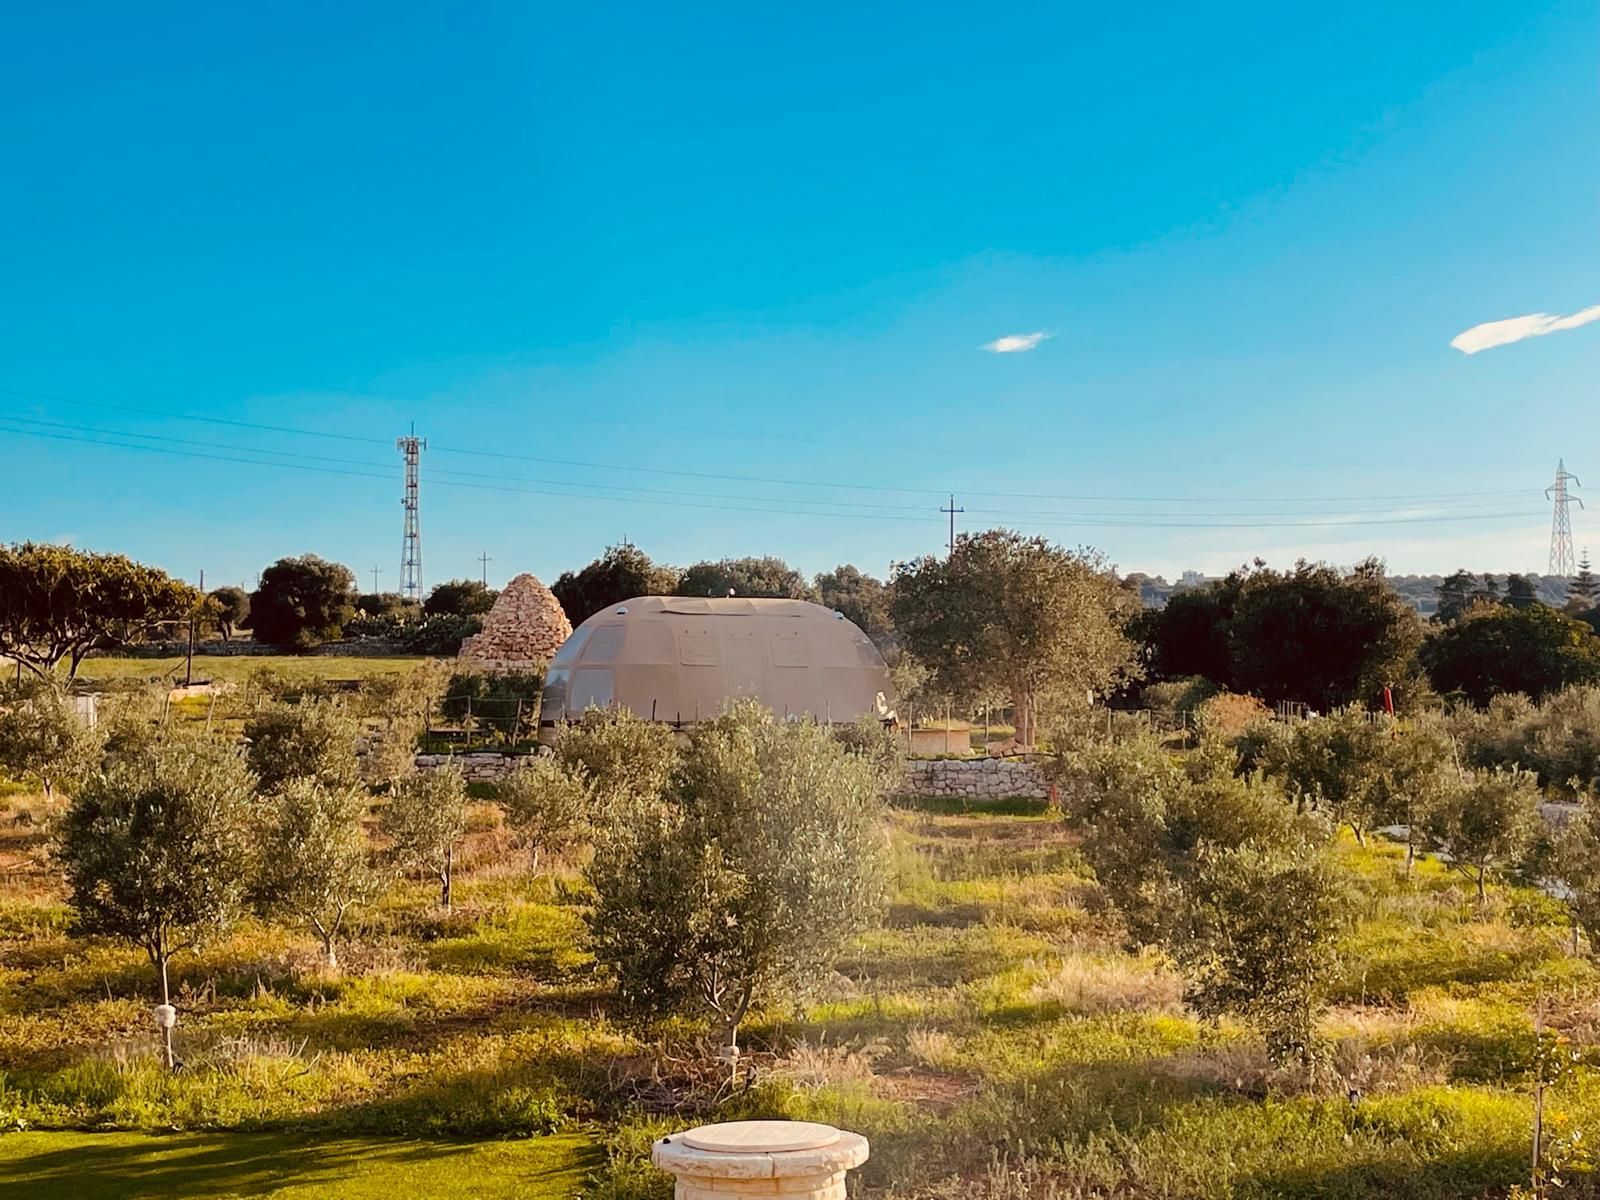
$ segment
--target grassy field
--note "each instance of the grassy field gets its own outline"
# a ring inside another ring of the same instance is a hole
[[[195,681],[242,682],[257,672],[266,671],[297,681],[319,679],[348,680],[362,679],[371,675],[404,671],[426,660],[421,657],[305,656],[284,655],[242,656],[195,656],[193,672]],[[77,677],[87,681],[156,680],[181,682],[185,672],[185,658],[179,656],[162,658],[93,657],[83,660]]]
[[[260,1197],[279,1200],[388,1200],[412,1196],[480,1198],[516,1196],[530,1200],[567,1200],[580,1194],[587,1175],[598,1165],[596,1148],[581,1136],[561,1135],[523,1141],[444,1145],[397,1139],[309,1139],[280,1133],[181,1134],[162,1136],[105,1133],[35,1132],[0,1135],[0,1200],[179,1200],[191,1197]]]
[[[1499,1196],[1527,1176],[1534,1007],[1586,1057],[1600,1048],[1600,970],[1572,954],[1560,910],[1536,890],[1498,890],[1482,915],[1458,877],[1426,860],[1406,879],[1397,847],[1339,847],[1361,897],[1361,920],[1344,942],[1341,982],[1323,1026],[1337,1073],[1315,1083],[1274,1071],[1249,1030],[1198,1020],[1183,1007],[1181,980],[1156,956],[1127,954],[1066,829],[1040,806],[1013,802],[962,813],[907,807],[890,816],[896,882],[887,920],[844,955],[828,988],[798,1011],[761,1013],[748,1029],[750,1074],[731,1086],[711,1068],[706,1030],[688,1021],[643,1025],[616,1011],[581,942],[583,891],[569,873],[533,874],[488,804],[478,810],[453,913],[434,910],[428,885],[403,884],[363,917],[339,975],[319,968],[313,942],[301,930],[251,923],[179,964],[181,1074],[156,1068],[148,966],[136,950],[72,936],[61,894],[42,865],[40,824],[0,824],[0,1129],[204,1132],[164,1142],[108,1134],[0,1136],[0,1195],[124,1196],[168,1170],[197,1196],[298,1185],[306,1194],[364,1196],[340,1165],[371,1152],[388,1170],[458,1172],[462,1195],[536,1196],[503,1157],[558,1147],[605,1200],[670,1196],[670,1184],[643,1161],[653,1136],[705,1120],[762,1114],[826,1120],[867,1133],[875,1150],[862,1176],[868,1196],[933,1198]],[[1559,1153],[1583,1165],[1571,1133],[1600,1129],[1600,1088],[1585,1083],[1553,1093],[1548,1114]],[[75,1188],[76,1164],[120,1163],[94,1187]],[[321,1148],[282,1157],[258,1148],[290,1143]],[[284,1175],[243,1177],[267,1159]],[[6,815],[38,805],[13,795]]]

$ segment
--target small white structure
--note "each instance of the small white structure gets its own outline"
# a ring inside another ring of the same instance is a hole
[[[782,1197],[786,1200],[846,1200],[846,1173],[869,1159],[869,1146],[865,1137],[824,1124],[786,1121],[746,1121],[708,1125],[657,1140],[652,1149],[652,1163],[676,1176],[675,1200],[737,1200],[741,1197]]]

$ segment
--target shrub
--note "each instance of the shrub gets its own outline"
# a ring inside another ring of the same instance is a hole
[[[391,839],[394,857],[403,868],[423,870],[437,877],[440,883],[440,906],[448,910],[451,906],[455,847],[465,833],[467,800],[465,780],[453,766],[407,776],[397,781],[380,817],[383,832]]]
[[[635,801],[611,823],[587,872],[597,898],[589,919],[596,957],[615,974],[623,998],[657,1010],[701,1006],[718,1020],[727,1057],[737,1054],[737,1029],[754,1002],[783,997],[807,983],[828,966],[848,938],[866,926],[881,903],[884,880],[878,777],[869,764],[845,751],[825,728],[809,723],[774,722],[769,712],[744,702],[726,716],[699,728],[665,799]]]
[[[832,727],[834,736],[846,750],[870,763],[879,776],[882,789],[888,793],[898,792],[903,782],[905,754],[899,736],[881,720],[868,716],[853,724]]]
[[[1274,1060],[1305,1059],[1311,1054],[1311,1030],[1335,966],[1334,937],[1346,907],[1325,859],[1326,828],[1313,815],[1295,812],[1275,785],[1257,775],[1239,777],[1233,749],[1218,739],[1207,739],[1182,767],[1148,734],[1142,737],[1089,744],[1066,760],[1058,771],[1066,819],[1083,833],[1082,852],[1137,943],[1163,946],[1185,970],[1191,1001],[1206,1014],[1234,1013],[1261,1027]]]
[[[448,679],[449,665],[441,662],[428,662],[405,672],[372,676],[362,682],[357,700],[358,710],[365,719],[376,722],[377,727],[369,741],[363,773],[373,783],[387,783],[413,772],[418,741],[442,698]]]
[[[1237,737],[1253,726],[1270,718],[1271,712],[1264,703],[1255,697],[1231,692],[1221,692],[1202,700],[1194,711],[1196,722],[1203,735],[1225,737]]]
[[[38,784],[49,799],[57,789],[71,790],[99,765],[105,738],[76,713],[69,694],[52,681],[47,681],[0,688],[0,771],[16,781]]]
[[[291,779],[310,778],[332,788],[348,787],[359,781],[357,747],[361,726],[354,716],[335,701],[302,700],[293,704],[274,704],[258,712],[245,725],[244,734],[248,742],[248,760],[263,791],[273,791]]]
[[[661,796],[679,760],[677,736],[668,725],[647,721],[620,705],[604,709],[590,708],[578,722],[562,726],[555,744],[556,759],[570,771],[582,771],[594,787],[598,803],[603,806],[625,800],[643,800]]]
[[[482,618],[476,615],[445,613],[427,616],[420,621],[408,623],[398,634],[401,645],[409,653],[453,658],[459,651],[462,641],[482,630]]]
[[[1171,942],[1172,954],[1191,980],[1186,996],[1202,1015],[1235,1014],[1263,1030],[1273,1062],[1312,1061],[1314,1021],[1337,968],[1336,939],[1347,918],[1347,904],[1341,884],[1322,847],[1302,841],[1285,846],[1254,844],[1203,852],[1187,896],[1186,919]]]

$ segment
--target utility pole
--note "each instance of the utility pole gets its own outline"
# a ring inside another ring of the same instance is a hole
[[[481,565],[481,581],[484,587],[487,587],[487,564],[494,559],[484,551],[477,557]]]
[[[370,569],[373,577],[373,594],[380,594],[379,581],[379,577],[382,572],[382,567],[375,565]]]
[[[1575,574],[1576,562],[1574,555],[1569,505],[1575,501],[1580,508],[1584,507],[1582,499],[1568,494],[1568,482],[1581,487],[1581,480],[1564,470],[1564,460],[1559,460],[1554,483],[1545,492],[1547,499],[1553,499],[1553,512],[1549,564],[1549,573],[1567,580]]]
[[[405,464],[405,490],[402,501],[404,512],[404,529],[401,568],[401,594],[407,599],[420,600],[422,587],[422,558],[420,529],[419,474],[420,454],[426,447],[426,440],[415,437],[413,422],[410,435],[397,439],[396,445],[403,455]]]
[[[959,513],[964,513],[964,507],[956,507],[953,492],[949,499],[948,507],[941,507],[939,511],[948,514],[950,519],[949,524],[950,530],[948,546],[948,553],[953,556],[953,551],[955,532],[955,516]]]
[[[186,670],[185,687],[190,686],[192,682],[192,668],[196,639],[196,628],[197,610],[192,608],[188,625],[188,635],[186,661]],[[199,590],[202,604],[205,596],[205,576],[202,568],[199,577]]]

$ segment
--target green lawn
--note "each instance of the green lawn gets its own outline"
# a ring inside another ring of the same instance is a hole
[[[416,1196],[483,1197],[498,1200],[564,1200],[577,1195],[587,1174],[599,1167],[599,1151],[581,1135],[557,1135],[529,1140],[462,1143],[391,1139],[315,1139],[279,1133],[192,1133],[157,1136],[122,1133],[26,1132],[0,1136],[0,1200],[130,1200],[134,1198],[271,1197],[280,1200],[395,1200]]]

